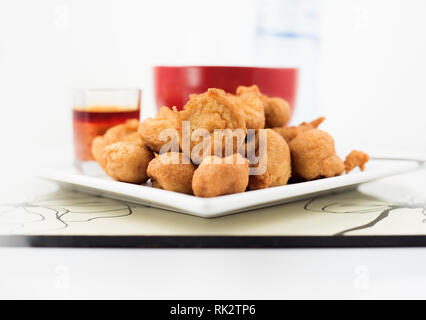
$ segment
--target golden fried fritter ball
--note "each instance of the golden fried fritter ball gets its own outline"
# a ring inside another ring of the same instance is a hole
[[[272,129],[279,134],[288,142],[292,141],[292,140],[300,134],[301,134],[309,130],[318,128],[319,126],[325,119],[324,117],[321,117],[309,123],[304,122],[298,126],[286,127],[287,126],[274,128]]]
[[[289,143],[292,160],[292,166],[294,175],[308,181],[325,177],[332,177],[340,175],[344,172],[345,168],[342,160],[336,155],[334,139],[326,132],[316,129],[312,129],[299,135]]]
[[[152,186],[171,191],[188,194],[192,194],[192,179],[196,168],[184,154],[180,153],[174,153],[170,152],[168,153],[164,153],[152,160],[149,164],[147,172],[152,181]]]
[[[361,151],[355,150],[353,150],[346,158],[344,162],[345,168],[345,172],[347,173],[351,172],[354,168],[359,167],[361,171],[365,171],[365,164],[370,160],[369,155]]]
[[[256,85],[249,87],[239,86],[236,91],[236,96],[231,95],[234,99],[235,104],[243,111],[245,117],[247,129],[263,129],[265,126],[265,117],[264,106],[261,97],[262,95]]]
[[[109,129],[103,136],[99,136],[94,139],[92,143],[92,148],[91,148],[94,159],[98,162],[101,167],[105,169],[104,148],[107,146],[120,141],[140,143],[141,141],[137,133],[139,125],[139,119],[130,119],[123,124],[117,125]]]
[[[262,174],[250,175],[249,184],[249,190],[256,190],[279,186],[286,185],[291,175],[291,157],[289,148],[285,140],[271,129],[264,129],[259,131],[266,133],[266,141],[262,142],[262,138],[257,137],[256,142],[256,154],[259,158],[259,165],[254,165],[259,169],[262,163],[266,164],[266,171]],[[266,148],[262,149],[259,145],[259,143],[266,143]]]
[[[195,171],[192,182],[192,187],[194,194],[199,197],[213,197],[243,192],[246,190],[249,178],[249,161],[238,154],[235,154],[225,158],[221,158],[214,156],[206,157]]]
[[[170,141],[170,138],[160,139],[161,133],[167,130],[177,130],[179,127],[179,112],[175,108],[172,110],[167,107],[162,107],[154,118],[147,118],[140,124],[138,132],[140,137],[146,146],[148,147],[153,151],[158,153],[164,145]],[[176,136],[179,133],[176,131]]]
[[[104,169],[106,164],[103,155],[104,149],[109,143],[105,140],[103,136],[98,136],[93,140],[91,150],[93,157],[98,164]]]
[[[137,142],[140,140],[136,134],[140,123],[138,119],[131,119],[122,124],[118,125],[111,128],[105,133],[104,138],[110,142],[114,141],[116,142],[120,141],[133,142]]]
[[[238,148],[244,144],[244,140],[246,133],[245,117],[241,110],[237,107],[230,97],[223,90],[215,89],[209,89],[206,93],[195,95],[191,95],[190,99],[184,107],[184,110],[180,112],[180,145],[183,152],[189,156],[190,155],[193,162],[197,164],[206,156],[213,155],[228,155],[237,152]],[[233,142],[232,148],[226,153],[226,141],[229,141],[228,145]],[[188,128],[184,128],[186,124],[190,124]],[[215,144],[217,149],[218,154],[215,153]],[[203,149],[208,154],[202,154]],[[203,137],[210,137],[210,139],[203,139]],[[217,147],[222,143],[222,148]]]
[[[271,128],[280,127],[285,125],[289,122],[291,115],[291,111],[290,106],[286,100],[280,98],[263,96],[261,98],[264,105],[265,118],[266,120],[265,124],[265,128]]]
[[[148,178],[147,171],[148,164],[154,157],[153,153],[141,143],[129,142],[118,142],[105,147],[103,156],[105,163],[105,172],[114,179],[119,181],[138,184],[146,182]]]

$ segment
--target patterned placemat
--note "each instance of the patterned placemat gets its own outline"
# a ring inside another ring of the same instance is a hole
[[[204,219],[163,210],[60,189],[24,202],[4,203],[0,205],[0,246],[94,247],[239,247],[341,247],[426,246],[426,197],[396,180],[385,179],[377,182],[364,185],[353,191],[340,193],[284,205],[261,209],[214,219]]]

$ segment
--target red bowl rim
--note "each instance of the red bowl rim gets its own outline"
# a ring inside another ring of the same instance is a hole
[[[205,69],[230,69],[263,70],[278,70],[282,71],[286,70],[291,71],[298,71],[299,69],[300,68],[292,67],[276,67],[258,66],[254,67],[248,66],[225,66],[217,65],[213,66],[205,65],[183,65],[185,66],[179,65],[157,65],[152,67],[154,68],[152,69],[188,69],[192,68]]]

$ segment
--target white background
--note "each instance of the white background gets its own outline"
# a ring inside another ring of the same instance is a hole
[[[46,0],[42,1],[20,0],[1,0],[0,5],[0,69],[1,143],[19,152],[24,148],[53,147],[71,143],[70,88],[75,87],[120,87],[135,86],[144,88],[144,114],[152,114],[153,107],[151,66],[163,63],[249,65],[253,63],[253,53],[255,21],[255,0],[184,1],[90,0]],[[410,152],[417,153],[426,151],[426,136],[423,132],[426,113],[426,95],[424,75],[426,71],[426,22],[424,15],[426,4],[425,0],[323,0],[321,8],[321,42],[319,72],[319,112],[329,118],[325,127],[336,137],[337,144],[370,150],[379,148],[394,153]]]
[[[143,114],[152,114],[154,109],[151,67],[156,64],[208,64],[253,65],[255,14],[255,0],[178,1],[84,0],[0,0],[0,117],[1,167],[0,198],[5,196],[4,190],[18,195],[23,185],[25,170],[40,158],[43,151],[55,148],[69,148],[72,142],[70,93],[72,87],[140,87],[144,89]],[[365,297],[416,297],[424,295],[425,276],[422,268],[415,267],[424,265],[424,249],[412,250],[240,251],[146,251],[1,249],[2,273],[0,280],[0,297],[118,297],[212,298]],[[333,134],[338,146],[358,148],[373,152],[400,154],[426,153],[426,135],[424,129],[426,120],[426,36],[426,0],[323,0],[321,10],[321,42],[319,68],[319,112],[328,118],[325,128]],[[54,284],[64,275],[71,277],[69,285]],[[374,280],[365,287],[365,271]],[[104,288],[105,278],[110,279],[111,291]],[[6,174],[14,180],[4,180]]]

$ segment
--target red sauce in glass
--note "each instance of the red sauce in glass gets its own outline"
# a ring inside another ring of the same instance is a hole
[[[94,160],[91,151],[91,146],[94,138],[105,133],[110,128],[114,126],[125,122],[129,119],[140,119],[140,109],[134,109],[128,110],[116,107],[92,107],[86,110],[73,109],[73,121],[74,137],[75,155],[77,160],[84,161]]]

